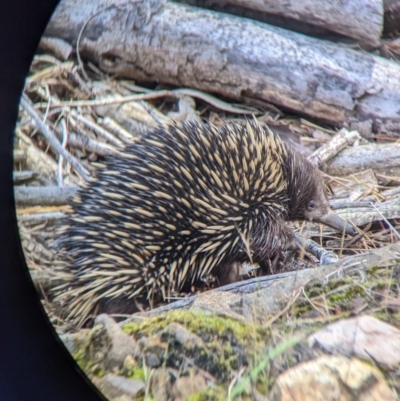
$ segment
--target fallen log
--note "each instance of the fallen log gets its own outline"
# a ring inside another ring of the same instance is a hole
[[[269,319],[271,314],[279,313],[283,311],[295,292],[299,290],[312,281],[324,283],[331,279],[352,272],[363,271],[373,268],[386,268],[399,262],[400,258],[400,244],[396,243],[358,255],[346,257],[333,264],[322,266],[317,269],[311,268],[299,271],[288,272],[241,281],[188,297],[159,307],[147,312],[137,312],[119,324],[122,325],[139,320],[146,316],[154,316],[175,309],[188,309],[193,308],[212,311],[217,314],[221,312],[228,315],[235,311],[231,316],[235,318],[241,316],[245,318]],[[213,302],[216,294],[220,294],[219,303]]]
[[[187,0],[186,2],[192,5],[220,10],[225,10],[229,12],[232,6],[252,10],[270,15],[282,17],[325,29],[330,31],[356,40],[362,44],[366,44],[375,47],[379,46],[380,38],[383,28],[383,5],[381,0],[352,0],[344,2],[339,0],[324,2],[316,0],[289,0],[282,2],[274,0],[220,0],[216,2],[205,0]]]
[[[388,131],[400,132],[400,66],[394,62],[337,44],[315,39],[257,22],[161,0],[140,0],[133,2],[118,0],[110,4],[109,0],[83,3],[77,0],[65,0],[59,5],[46,30],[46,35],[61,38],[74,44],[80,36],[80,53],[99,65],[107,73],[126,77],[141,81],[161,82],[178,86],[189,86],[235,99],[250,97],[267,101],[296,112],[338,126],[353,120],[371,120],[379,125],[381,130],[388,126]]]

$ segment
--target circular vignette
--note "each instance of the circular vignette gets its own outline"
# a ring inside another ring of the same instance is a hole
[[[0,0],[0,7],[0,166],[0,186],[1,190],[0,205],[0,259],[1,263],[0,294],[0,396],[1,400],[53,400],[80,400],[91,401],[105,399],[94,387],[77,366],[57,335],[41,305],[37,294],[32,282],[25,262],[18,232],[13,195],[12,168],[12,146],[19,101],[32,59],[40,39],[50,17],[58,2],[57,0],[28,1],[22,0]]]

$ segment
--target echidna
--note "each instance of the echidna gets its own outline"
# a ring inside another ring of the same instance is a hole
[[[248,261],[261,264],[275,256],[294,241],[294,235],[284,220],[304,219],[317,221],[349,234],[355,234],[354,229],[343,221],[329,208],[321,175],[313,165],[281,140],[266,127],[254,122],[247,122],[245,127],[235,124],[228,124],[218,127],[191,122],[170,124],[148,131],[135,143],[126,147],[122,153],[110,157],[99,168],[97,176],[82,187],[72,202],[72,211],[60,231],[57,243],[59,259],[63,261],[60,273],[67,283],[56,290],[58,300],[67,305],[70,319],[110,309],[106,307],[116,301],[122,311],[129,311],[122,304],[133,306],[136,299],[148,300],[165,299],[178,293],[184,284],[200,280],[216,272],[229,274],[229,270],[235,263]],[[110,308],[115,313],[119,308]]]

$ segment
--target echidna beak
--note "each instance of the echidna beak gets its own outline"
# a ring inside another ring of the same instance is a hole
[[[348,222],[346,222],[340,218],[337,214],[330,210],[328,213],[321,217],[318,221],[319,222],[337,230],[337,231],[342,232],[344,231],[345,233],[354,236],[359,232]]]

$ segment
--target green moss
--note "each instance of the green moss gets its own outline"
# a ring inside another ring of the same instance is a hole
[[[327,296],[328,306],[339,306],[343,305],[345,306],[358,295],[365,296],[365,289],[357,285],[353,285],[351,286],[347,286],[341,291],[336,292],[331,294]]]
[[[82,370],[86,372],[86,366],[87,362],[85,358],[85,352],[81,349],[79,349],[76,353],[72,354],[72,358],[73,357],[75,361]]]
[[[207,389],[197,393],[191,395],[185,400],[188,401],[225,401],[226,399],[226,392],[221,389],[209,388],[207,388]]]
[[[83,349],[79,349],[76,353],[72,354],[72,356],[80,368],[84,371],[87,376],[96,376],[100,378],[104,376],[105,372],[102,370],[98,364],[95,364],[87,358],[86,351]]]
[[[145,381],[146,378],[144,370],[141,366],[136,366],[132,368],[131,368],[127,375],[129,378],[139,380]]]
[[[248,365],[248,361],[254,358],[257,354],[261,353],[270,336],[270,330],[264,327],[253,325],[249,325],[233,319],[221,317],[200,311],[178,310],[147,319],[141,323],[129,323],[123,327],[124,331],[138,339],[145,336],[148,340],[143,350],[144,354],[149,353],[156,354],[162,365],[179,369],[186,365],[187,360],[193,360],[195,365],[215,376],[219,380],[228,380],[231,371]],[[199,341],[180,341],[175,336],[175,331],[168,326],[172,323],[178,323],[191,333],[195,334]]]
[[[307,301],[305,301],[301,300],[303,301],[299,301],[294,305],[293,312],[295,317],[297,318],[310,311],[312,308],[311,304]]]
[[[147,319],[142,324],[133,323],[129,323],[123,326],[123,330],[127,333],[136,337],[149,336],[164,329],[171,323],[180,323],[188,330],[202,337],[211,338],[217,334],[220,339],[232,337],[241,342],[246,342],[250,340],[256,340],[269,335],[269,330],[260,326],[250,326],[236,320],[217,316],[201,311],[180,310],[178,311],[173,311],[154,317]]]
[[[91,361],[88,357],[87,349],[90,342],[90,334],[85,339],[80,341],[79,348],[76,352],[72,354],[72,356],[80,368],[84,371],[86,375],[90,376],[93,375],[101,377],[105,374],[101,371],[98,366]]]

